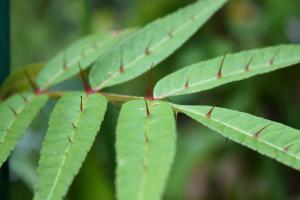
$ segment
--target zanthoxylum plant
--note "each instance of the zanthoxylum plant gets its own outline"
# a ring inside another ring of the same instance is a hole
[[[16,72],[9,77],[1,89],[0,119],[0,166],[5,161],[28,126],[39,111],[51,97],[58,100],[50,116],[49,126],[43,143],[37,171],[38,175],[34,192],[34,200],[59,200],[65,196],[74,177],[78,172],[95,139],[106,111],[107,101],[125,102],[122,106],[116,130],[116,197],[121,200],[161,199],[175,153],[176,131],[174,112],[181,112],[228,138],[295,169],[300,170],[300,131],[281,124],[245,113],[212,106],[178,105],[168,101],[168,97],[199,92],[217,87],[227,83],[244,79],[300,63],[300,45],[282,45],[230,54],[194,64],[183,68],[165,77],[155,85],[153,92],[147,92],[146,98],[101,92],[105,88],[126,82],[153,68],[177,49],[203,25],[215,12],[225,4],[226,0],[200,0],[174,13],[153,22],[138,30],[129,29],[121,32],[117,36],[96,34],[83,38],[52,59],[43,66],[35,65]],[[82,77],[85,91],[54,91],[49,88],[80,73]],[[25,76],[30,83],[34,91],[32,93],[25,83]],[[90,66],[89,76],[84,75]]]

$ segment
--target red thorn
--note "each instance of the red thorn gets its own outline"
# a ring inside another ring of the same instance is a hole
[[[68,136],[67,136],[69,144],[70,143],[72,143],[72,141],[70,137]]]
[[[24,100],[23,101],[27,103],[28,101],[28,100],[21,92],[19,93],[20,97]]]
[[[37,85],[31,78],[27,71],[24,69],[23,70],[25,75],[32,88],[33,89],[35,94],[41,94],[42,92]]]
[[[268,124],[255,133],[254,132],[253,137],[255,137],[257,139],[264,130],[271,125],[271,124],[272,123]]]
[[[72,125],[73,129],[76,129],[77,127],[72,121]]]
[[[217,76],[219,80],[220,79],[221,79],[223,75],[222,74],[222,70],[226,56],[226,54],[225,54],[222,59],[221,62]]]
[[[270,64],[273,65],[274,63],[274,61],[280,50],[279,48],[278,50],[276,50],[271,60],[270,59]]]
[[[81,66],[80,61],[78,64],[80,71],[80,73],[81,77],[85,92],[88,94],[90,94],[94,93],[94,91],[90,86],[88,81],[86,77],[86,75]]]
[[[146,99],[150,100],[154,100],[152,92],[152,76],[153,70],[152,72],[154,64],[152,62],[150,69],[148,73],[147,83],[146,94]]]
[[[248,72],[251,64],[253,61],[255,55],[252,55],[252,56],[249,61],[246,65],[245,67],[245,71]]]
[[[120,73],[124,73],[125,71],[125,69],[123,59],[123,54],[122,54],[120,62],[120,66],[119,69]]]
[[[184,89],[185,87],[185,89],[189,88],[189,85],[190,77],[188,77],[185,83]]]
[[[64,70],[68,70],[68,66],[67,61],[66,54],[64,51],[63,56],[63,66]]]
[[[148,144],[149,142],[150,141],[148,136],[147,135],[146,133],[145,135],[145,143]]]
[[[151,115],[148,105],[146,97],[144,100],[145,100],[146,112],[148,119]]]
[[[209,119],[211,117],[212,113],[216,106],[220,103],[222,99],[218,100],[215,104],[215,106],[214,104],[208,112],[207,113],[206,115]]]
[[[83,98],[84,97],[80,96],[81,99],[80,104],[80,112],[83,112]]]
[[[148,44],[148,45],[145,50],[145,54],[148,55],[151,53],[150,50],[151,45],[152,41],[152,39],[151,39]]]
[[[175,37],[174,36],[174,28],[173,28],[168,32],[168,36],[171,38]]]
[[[16,118],[18,114],[17,112],[14,108],[9,105],[8,106],[9,108],[15,116]]]
[[[284,148],[283,150],[285,151],[283,152],[287,152],[291,146],[292,147],[294,144],[295,143],[291,144],[290,144],[285,147]]]

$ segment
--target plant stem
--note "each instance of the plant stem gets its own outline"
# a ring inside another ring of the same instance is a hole
[[[116,102],[125,102],[131,100],[143,100],[144,98],[145,97],[138,96],[122,95],[112,93],[98,92],[101,94],[106,97],[109,101]]]
[[[111,93],[102,92],[98,92],[102,95],[104,96],[109,100],[107,101],[116,102],[125,102],[131,100],[136,100],[138,99],[143,100],[144,98],[145,97],[137,96],[123,95]],[[58,99],[67,91],[61,91],[59,92],[49,92],[45,93],[48,94],[50,99]]]

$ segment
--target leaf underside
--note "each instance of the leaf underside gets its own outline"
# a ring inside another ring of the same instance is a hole
[[[40,110],[46,103],[48,99],[47,95],[41,95],[37,96],[33,94],[29,93],[25,93],[21,94],[16,94],[12,96],[5,101],[0,104],[0,166],[1,167],[3,163],[7,158],[16,145],[18,141],[22,136],[24,134],[25,130],[30,124],[34,118]]]
[[[159,99],[178,95],[189,94],[206,90],[231,82],[248,78],[256,75],[265,73],[296,64],[300,62],[300,45],[281,45],[279,46],[269,47],[225,55],[211,60],[205,61],[186,67],[167,76],[158,82],[154,89],[154,96]]]
[[[47,63],[38,75],[36,80],[41,89],[45,89],[49,87],[54,84],[61,82],[77,74],[80,70],[79,65],[79,61],[81,69],[85,69],[91,65],[99,56],[105,52],[110,48],[113,47],[115,43],[125,36],[126,36],[133,32],[133,29],[127,29],[116,35],[112,34],[93,34],[85,37],[79,40],[70,46],[64,51],[58,54],[52,59]]]
[[[140,30],[126,38],[109,51],[99,57],[99,58],[93,66],[90,75],[90,81],[91,85],[96,91],[106,87],[122,83],[134,78],[150,69],[150,67],[156,65],[171,54],[178,48],[210,18],[227,0],[200,0],[165,17],[157,20],[149,24]]]
[[[34,200],[58,200],[64,197],[74,177],[78,172],[84,160],[94,141],[103,119],[107,104],[106,99],[99,94],[93,94],[89,95],[79,92],[65,93],[62,98],[59,100],[50,116],[49,126],[43,145],[41,152],[41,157],[39,162],[37,183],[35,189]],[[82,98],[82,105],[81,102],[81,96]]]
[[[118,200],[157,200],[161,198],[172,163],[176,147],[176,131],[174,115],[171,107],[168,103],[156,101],[148,101],[150,116],[147,116],[147,109],[144,101],[140,100],[136,100],[125,103],[122,108],[118,121],[116,137],[117,169],[117,178],[116,183]]]
[[[212,129],[226,137],[234,141],[250,148],[262,154],[270,157],[286,165],[298,170],[300,169],[300,131],[282,124],[268,120],[245,113],[230,110],[222,108],[214,108],[209,118],[208,114],[212,107],[206,106],[189,106],[173,105],[175,109],[187,115],[197,121]]]

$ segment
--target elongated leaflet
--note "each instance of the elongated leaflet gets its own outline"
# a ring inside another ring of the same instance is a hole
[[[92,67],[90,75],[90,82],[94,90],[100,90],[106,87],[122,83],[134,78],[147,71],[149,66],[153,63],[156,65],[171,54],[178,48],[202,26],[227,0],[200,0],[163,18],[157,20],[149,24],[135,33],[126,38],[109,51],[99,57],[96,63]],[[124,67],[120,68],[120,61],[118,60],[122,54],[123,64]]]
[[[234,141],[246,146],[263,154],[279,161],[286,165],[299,170],[300,168],[300,131],[276,122],[275,122],[245,113],[222,108],[215,107],[212,115],[208,119],[207,112],[212,108],[208,106],[190,106],[174,105],[174,107],[177,111],[182,112],[213,130]]]
[[[59,100],[51,114],[48,128],[41,152],[38,170],[38,177],[35,189],[34,200],[55,200],[62,199],[65,195],[76,174],[77,174],[84,160],[94,141],[96,135],[100,127],[106,108],[106,99],[98,93],[89,94],[78,92],[70,92],[72,93],[67,93]]]
[[[173,73],[160,80],[156,85],[154,89],[154,98],[161,99],[172,96],[187,94],[204,91],[216,87],[232,82],[248,78],[256,75],[265,73],[286,67],[296,64],[300,62],[300,45],[279,45],[281,46],[270,47],[240,52],[238,53],[230,54],[210,60],[201,62],[188,66]],[[188,87],[185,86],[187,78],[189,80]]]
[[[12,96],[8,99],[0,104],[0,162],[0,166],[1,166],[15,146],[24,133],[26,128],[28,127],[36,115],[45,104],[48,98],[47,95],[35,95],[31,93],[24,93],[20,94],[16,94]]]
[[[116,173],[117,177],[116,183],[118,200],[157,200],[161,199],[174,156],[175,152],[176,135],[174,114],[170,105],[167,102],[140,100],[126,102],[123,106],[118,120],[116,140],[117,164],[117,169]]]

